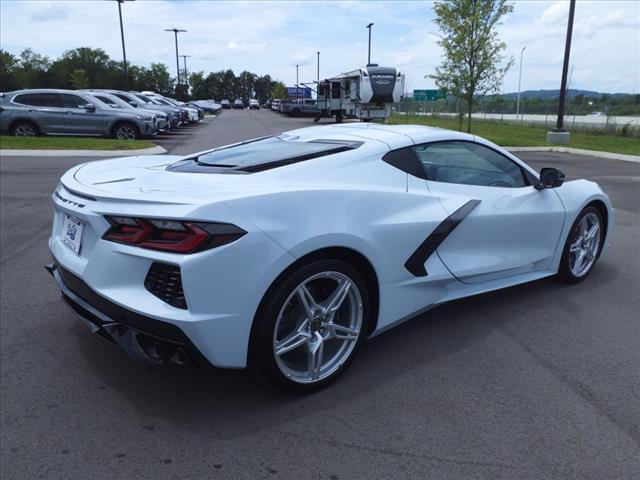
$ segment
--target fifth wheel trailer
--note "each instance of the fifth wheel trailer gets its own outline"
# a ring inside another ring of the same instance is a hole
[[[357,118],[363,121],[386,119],[392,114],[392,104],[400,101],[404,91],[404,76],[394,68],[369,65],[322,81],[318,84],[318,101],[319,117],[335,117],[337,122],[341,122],[344,117]]]

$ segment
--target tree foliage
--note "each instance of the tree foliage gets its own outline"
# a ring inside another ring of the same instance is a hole
[[[499,40],[496,29],[503,17],[513,10],[513,6],[506,3],[506,0],[449,0],[435,3],[434,8],[436,16],[434,22],[438,27],[441,35],[438,44],[443,48],[443,59],[433,75],[427,76],[434,79],[438,87],[465,101],[467,107],[468,117],[467,131],[471,129],[471,113],[476,96],[499,91],[505,72],[513,65],[513,57],[504,62],[502,53],[506,47],[505,43]]]
[[[27,49],[16,56],[0,48],[0,91],[4,92],[26,88],[60,88],[67,89],[96,88],[127,89],[127,84],[130,90],[148,90],[185,100],[189,98],[202,99],[241,99],[246,103],[251,98],[257,98],[260,103],[264,103],[273,96],[274,86],[281,86],[284,91],[284,85],[275,81],[268,75],[261,76],[244,70],[237,77],[232,70],[223,70],[205,75],[203,71],[190,73],[189,81],[190,91],[183,85],[178,86],[167,65],[160,63],[153,63],[148,67],[128,64],[128,82],[125,80],[123,62],[112,60],[104,50],[82,47],[66,51],[55,61]]]

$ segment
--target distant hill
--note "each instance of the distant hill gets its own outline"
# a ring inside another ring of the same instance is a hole
[[[567,92],[567,98],[571,99],[580,94],[587,98],[600,98],[604,95],[609,95],[613,98],[623,98],[633,96],[633,94],[621,93],[616,93],[612,94],[600,92],[576,89],[569,89]],[[544,100],[559,98],[559,89],[554,90],[526,90],[521,92],[521,98],[527,99],[528,98],[538,98]],[[503,93],[502,96],[506,99],[513,100],[517,98],[517,92]]]

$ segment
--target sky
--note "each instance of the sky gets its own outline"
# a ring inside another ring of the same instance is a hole
[[[310,82],[316,79],[316,52],[320,51],[320,76],[325,78],[366,65],[367,59],[367,24],[372,22],[372,62],[397,68],[406,74],[406,90],[436,87],[426,75],[433,73],[441,58],[436,27],[433,23],[433,3],[429,1],[289,1],[271,2],[192,0],[136,0],[122,5],[128,61],[141,66],[156,62],[168,64],[174,76],[176,70],[174,36],[164,28],[182,28],[189,31],[179,35],[180,54],[189,55],[187,70],[208,72],[231,68],[238,74],[243,70],[269,75],[290,85],[295,84],[297,63],[300,82]],[[640,0],[577,0],[570,65],[572,71],[570,87],[612,93],[638,93],[640,86]],[[26,47],[55,59],[66,50],[82,46],[103,49],[114,59],[122,59],[117,3],[109,0],[36,1],[0,0],[0,47],[16,55]],[[504,18],[498,29],[499,37],[508,45],[504,55],[515,58],[515,63],[504,79],[502,92],[517,92],[521,49],[526,46],[522,66],[522,90],[557,89],[560,84],[569,1],[515,0],[513,12]]]

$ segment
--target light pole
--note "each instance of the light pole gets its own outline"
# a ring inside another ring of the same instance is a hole
[[[188,84],[187,66],[186,59],[187,58],[192,56],[190,55],[181,55],[179,56],[183,58],[184,66],[184,71],[183,69],[184,74],[185,84],[189,85]]]
[[[521,91],[521,78],[522,72],[523,54],[525,50],[528,47],[524,46],[521,50],[520,60],[520,64],[518,82],[518,89],[517,102],[516,119],[517,121],[519,114],[520,97]]]
[[[296,64],[296,86],[298,86],[299,82],[299,64]]]
[[[554,143],[569,143],[570,139],[570,134],[564,130],[564,113],[566,90],[570,53],[573,26],[575,9],[575,0],[570,0],[566,39],[560,92],[559,99],[557,120],[556,127],[553,131],[547,133],[547,141]]]
[[[182,32],[186,32],[188,31],[184,29],[180,29],[174,28],[172,29],[165,29],[165,31],[169,32],[173,32],[175,36],[175,47],[176,55],[177,77],[177,83],[179,86],[180,82],[180,70],[179,65],[178,44],[178,33]]]
[[[129,90],[129,84],[128,69],[126,55],[125,43],[123,25],[121,8],[121,4],[127,1],[135,1],[133,0],[116,0],[118,4],[119,20],[120,25],[121,37],[123,56],[124,65],[125,85],[125,90]]]
[[[320,51],[318,51],[317,54],[317,82],[319,85],[319,78],[320,60]]]
[[[371,23],[366,26],[366,28],[369,30],[368,35],[368,59],[367,66],[371,64],[371,28],[374,24],[375,23]]]

